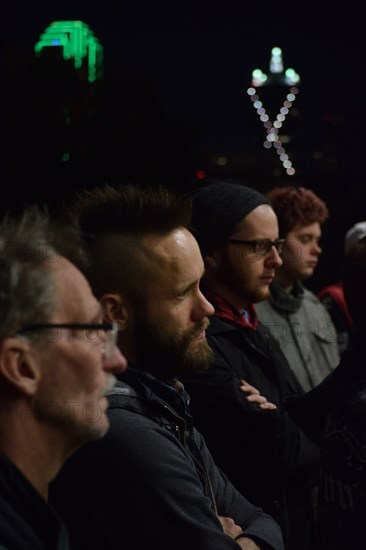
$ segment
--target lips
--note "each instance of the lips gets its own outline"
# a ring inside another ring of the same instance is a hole
[[[203,319],[200,325],[197,329],[193,331],[192,336],[192,340],[200,340],[205,338],[206,336],[206,331],[210,324],[210,322],[208,318],[204,318],[206,319]]]

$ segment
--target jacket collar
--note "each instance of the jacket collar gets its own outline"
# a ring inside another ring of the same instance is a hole
[[[238,327],[249,328],[257,331],[258,321],[255,309],[253,305],[249,305],[246,309],[241,311],[232,306],[222,297],[209,290],[205,289],[204,291],[205,295],[215,308],[215,316],[229,321]]]
[[[270,295],[268,299],[273,306],[276,310],[281,311],[285,313],[294,313],[298,311],[301,306],[303,302],[305,290],[304,286],[299,282],[296,283],[292,292],[290,293],[284,289],[284,287],[274,279],[271,284],[270,289]]]

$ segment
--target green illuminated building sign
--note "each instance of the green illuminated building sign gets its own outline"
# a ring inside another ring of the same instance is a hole
[[[85,57],[88,69],[88,81],[92,83],[102,76],[103,48],[87,24],[80,21],[55,21],[50,24],[41,35],[38,42],[35,45],[35,53],[38,57],[45,47],[62,47],[64,60],[73,60],[75,69],[81,69]]]

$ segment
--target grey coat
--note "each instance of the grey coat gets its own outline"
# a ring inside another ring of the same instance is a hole
[[[301,283],[297,283],[293,294],[288,293],[280,284],[274,281],[271,286],[269,299],[255,305],[259,320],[261,321],[278,341],[288,361],[290,366],[304,390],[308,391],[320,383],[339,363],[339,355],[337,341],[337,332],[329,315],[325,308],[314,294],[305,288]]]

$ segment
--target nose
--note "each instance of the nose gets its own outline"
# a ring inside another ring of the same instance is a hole
[[[107,358],[105,356],[103,359],[103,370],[107,372],[116,373],[120,373],[124,372],[127,368],[127,361],[125,357],[117,346],[116,344],[114,347],[114,352],[112,356]]]
[[[195,321],[200,320],[204,317],[208,317],[213,315],[215,310],[213,306],[206,298],[199,288],[198,293],[197,302],[196,307],[194,313],[194,319]]]
[[[320,255],[322,253],[322,249],[319,244],[320,243],[315,242],[313,245],[312,250],[312,252],[316,254],[316,255]]]
[[[266,263],[271,267],[275,268],[280,267],[283,263],[283,261],[277,250],[275,246],[272,246],[271,250],[268,254],[266,258]]]

